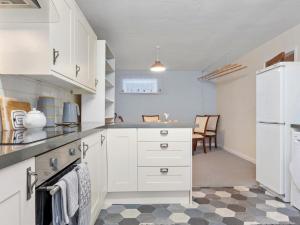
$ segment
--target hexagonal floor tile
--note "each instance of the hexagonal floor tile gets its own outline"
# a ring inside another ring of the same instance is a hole
[[[136,218],[139,214],[140,216],[140,211],[139,211],[136,209],[128,209],[124,210],[122,213],[121,211],[121,215],[125,218]]]
[[[266,204],[276,208],[283,208],[287,206],[283,203],[275,200],[266,200],[265,202]]]
[[[226,207],[228,208],[235,212],[245,212],[246,210],[246,208],[242,206],[235,204],[230,204]]]
[[[235,186],[234,189],[240,191],[240,192],[244,192],[249,191],[249,188],[245,186]]]
[[[103,219],[105,223],[110,224],[119,223],[122,219],[123,221],[123,217],[119,214],[110,214],[106,215]]]
[[[191,204],[180,204],[185,208],[196,208],[200,205],[199,204],[193,201]]]
[[[231,194],[225,191],[216,191],[215,194],[216,195],[222,198],[227,198],[231,197]]]
[[[227,208],[217,208],[215,212],[216,213],[221,216],[224,217],[233,217],[235,216],[235,212]]]
[[[184,213],[188,215],[188,216],[192,218],[201,217],[203,216],[203,213],[198,209],[193,208],[189,208],[185,210]]]
[[[152,223],[154,222],[156,218],[155,217],[152,213],[143,213],[139,215],[136,219],[141,223]]]
[[[157,208],[153,211],[153,215],[158,218],[168,218],[171,214],[171,213],[168,209],[164,208]]]
[[[185,223],[189,221],[190,217],[184,213],[173,213],[169,218],[175,223]]]
[[[223,217],[222,217],[215,213],[205,213],[203,216],[203,218],[211,223],[217,223],[222,222]]]
[[[209,199],[205,198],[195,198],[194,201],[199,204],[209,204],[210,200],[209,202]]]
[[[229,218],[225,218],[223,219],[223,223],[227,224],[228,225],[244,225],[244,222],[236,218],[232,217],[227,217]]]
[[[216,208],[226,208],[227,204],[221,201],[213,200],[211,200],[210,203],[210,205],[214,206]]]
[[[208,225],[209,223],[209,222],[202,218],[191,218],[188,222],[188,224],[193,225]]]
[[[141,205],[141,206],[137,208],[141,213],[151,213],[156,209],[151,205]]]
[[[214,206],[207,204],[202,204],[204,205],[199,205],[198,210],[203,213],[214,212],[215,212],[216,208]]]
[[[157,224],[162,225],[174,225],[174,222],[168,218],[156,218],[154,222],[155,225]]]
[[[167,207],[167,208],[170,212],[175,213],[182,213],[186,210],[185,209],[182,205],[178,204],[173,204]]]
[[[111,214],[112,214],[116,213],[114,214],[120,213],[126,209],[123,205],[112,205],[111,207],[107,208],[107,212]]]
[[[277,212],[267,212],[267,215],[265,215],[269,218],[279,222],[289,222],[289,217],[281,213]]]
[[[193,191],[192,196],[196,198],[202,198],[206,196],[206,194],[200,191]]]
[[[231,197],[238,200],[247,200],[247,197],[243,195],[239,194],[233,194]]]
[[[257,225],[260,223],[253,221],[248,221],[243,223],[245,224],[243,225]]]
[[[119,224],[120,225],[139,225],[140,223],[137,219],[131,218],[126,218],[122,220]]]

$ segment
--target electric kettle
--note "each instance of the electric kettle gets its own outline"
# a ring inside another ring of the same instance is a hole
[[[63,109],[63,118],[62,122],[68,124],[78,124],[78,118],[80,115],[80,110],[78,104],[70,102],[64,102]]]

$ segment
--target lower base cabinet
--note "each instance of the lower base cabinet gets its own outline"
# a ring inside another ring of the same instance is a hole
[[[106,179],[107,181],[106,170],[107,166],[106,151],[105,131],[103,130],[82,139],[82,148],[83,150],[82,161],[87,163],[90,175],[91,183],[91,221],[90,225],[94,225],[103,206],[105,198],[107,191],[107,184]]]
[[[129,192],[187,192],[191,191],[191,171],[192,149],[191,145],[192,137],[192,129],[186,128],[171,128],[165,129],[149,128],[150,129],[139,128],[135,129],[129,128],[119,129],[107,129],[108,177],[108,192],[114,193]]]
[[[1,182],[0,189],[0,225],[35,225],[35,198],[34,191],[30,199],[27,200],[27,169],[31,167],[31,171],[35,170],[35,159],[30,159],[0,170],[0,178]]]

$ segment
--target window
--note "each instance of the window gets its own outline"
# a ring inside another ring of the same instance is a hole
[[[160,91],[159,87],[158,86],[158,80],[156,79],[134,79],[130,78],[132,79],[123,79],[122,82],[122,93],[127,93],[144,94],[159,93]]]

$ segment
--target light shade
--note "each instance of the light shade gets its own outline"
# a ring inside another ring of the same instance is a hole
[[[158,60],[156,61],[155,62],[151,67],[150,70],[153,72],[162,72],[166,71],[166,67],[159,61]]]

